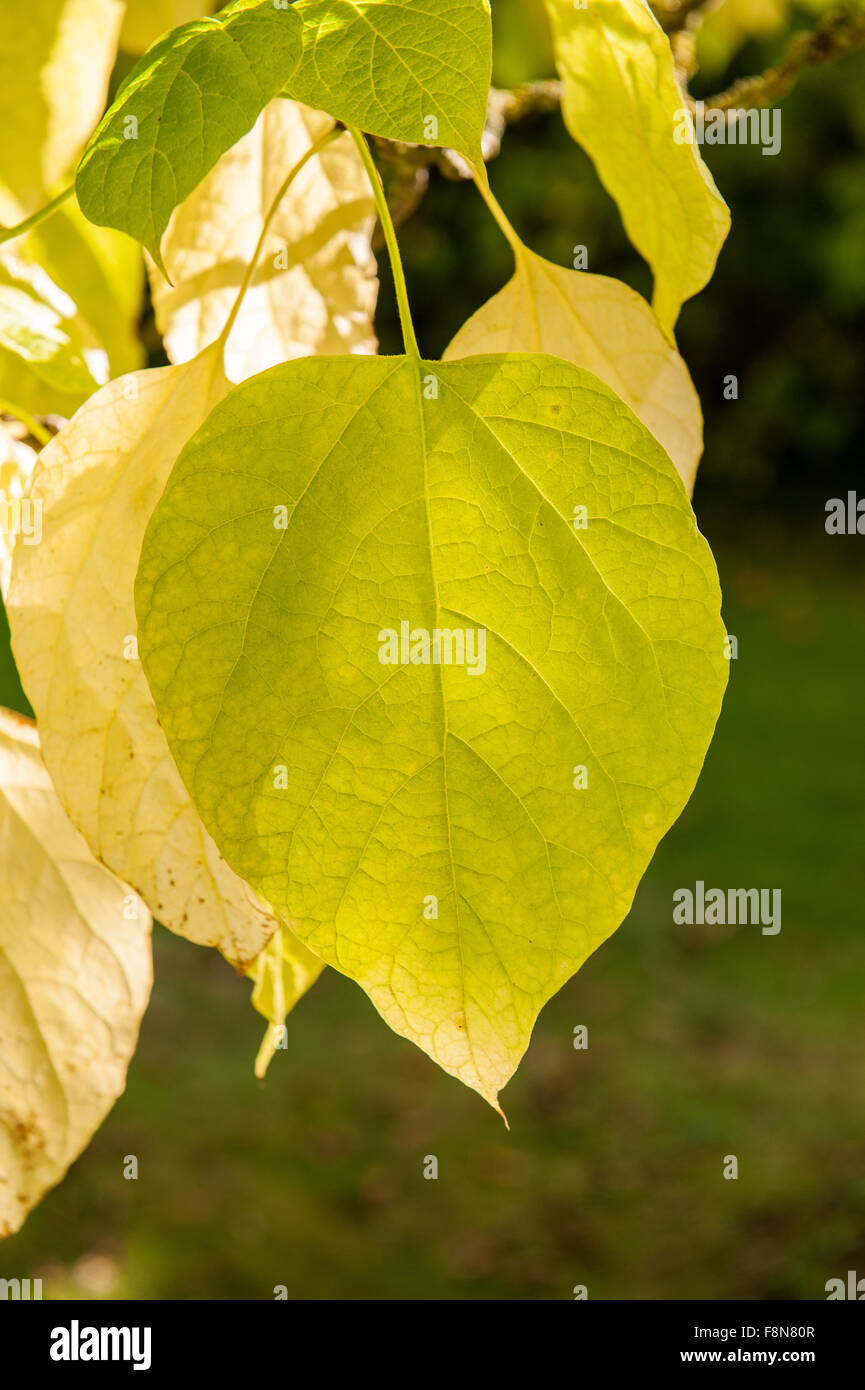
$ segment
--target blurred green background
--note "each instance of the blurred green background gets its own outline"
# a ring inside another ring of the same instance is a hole
[[[823,1299],[825,1282],[854,1268],[865,1277],[865,881],[862,770],[865,759],[865,538],[825,535],[825,501],[862,485],[865,450],[865,52],[808,73],[784,103],[782,153],[769,159],[755,147],[703,149],[733,214],[733,229],[710,287],[684,308],[677,335],[703,401],[707,436],[694,507],[719,560],[728,630],[740,643],[722,718],[695,797],[657,852],[626,922],[543,1011],[523,1065],[503,1096],[511,1133],[480,1100],[387,1030],[356,985],[329,970],[288,1020],[288,1051],[277,1053],[264,1087],[251,1074],[262,1023],[248,1005],[249,988],[219,958],[156,930],[154,992],[125,1095],[67,1178],[0,1250],[0,1276],[43,1276],[46,1297],[269,1298],[281,1283],[291,1298],[568,1299],[581,1283],[592,1298]],[[646,293],[649,273],[627,244],[614,207],[556,114],[512,127],[489,174],[498,197],[528,244],[563,265],[585,243],[591,270],[618,275]],[[400,233],[421,347],[431,357],[511,272],[508,248],[471,188],[433,175],[424,202]],[[813,23],[813,13],[779,0],[727,0],[705,29],[698,97],[773,61],[790,29]],[[701,878],[707,885],[781,887],[783,929],[673,927],[672,892]],[[499,85],[552,74],[540,0],[493,0]],[[398,333],[386,268],[382,267],[381,350],[398,351]],[[0,702],[26,710],[3,634]],[[123,1181],[123,1157],[138,1155],[139,1181]],[[723,401],[722,379],[737,374],[740,399]],[[738,1181],[721,1176],[726,1154],[739,1157]],[[589,1050],[573,1049],[575,1025],[587,1025]],[[424,1157],[438,1157],[439,1180],[423,1179]]]

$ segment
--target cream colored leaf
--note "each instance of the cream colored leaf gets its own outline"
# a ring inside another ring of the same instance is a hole
[[[225,362],[227,376],[235,383],[281,361],[311,354],[374,353],[377,346],[372,324],[378,285],[370,240],[375,221],[374,204],[363,166],[347,133],[314,157],[302,169],[283,198],[270,225],[253,278],[228,340]],[[266,107],[251,132],[224,154],[204,181],[174,212],[161,247],[174,282],[173,288],[151,262],[149,268],[157,321],[172,362],[187,362],[222,331],[257,243],[266,217],[288,171],[333,124],[330,117],[280,97]]]
[[[444,355],[446,360],[490,353],[541,352],[569,360],[600,378],[626,402],[666,450],[691,496],[702,447],[702,417],[698,397],[685,364],[648,305],[639,294],[614,278],[559,267],[520,246],[515,274],[504,288],[476,312],[459,331]]]
[[[74,164],[103,111],[124,10],[121,0],[0,0],[0,33],[3,37],[0,61],[0,178],[31,212]]]
[[[135,895],[92,857],[84,841],[65,816],[41,759],[35,725],[6,710],[0,710],[0,973],[0,1238],[14,1233],[46,1191],[55,1185],[84,1148],[122,1091],[151,987],[150,915]]]
[[[41,453],[31,486],[31,498],[41,509],[43,536],[40,546],[16,546],[8,605],[14,652],[23,684],[38,718],[44,757],[65,808],[99,859],[134,887],[163,925],[197,943],[216,946],[235,964],[246,967],[263,948],[278,923],[265,906],[224,863],[204,829],[172,761],[137,657],[133,586],[142,536],[179,450],[229,388],[215,347],[186,365],[139,372],[112,382],[91,398]]]
[[[15,422],[0,421],[0,594],[5,595],[9,585],[13,549],[17,536],[22,533],[35,543],[42,528],[36,526],[37,518],[32,511],[32,504],[24,500],[38,452],[24,441],[25,427],[18,428]]]
[[[556,63],[564,84],[563,115],[570,133],[592,158],[602,182],[618,204],[629,238],[651,267],[655,278],[653,306],[665,330],[673,329],[682,302],[698,292],[708,281],[729,228],[730,214],[693,139],[693,124],[677,84],[669,41],[643,0],[592,0],[585,8],[576,8],[571,0],[545,0],[553,28]]]

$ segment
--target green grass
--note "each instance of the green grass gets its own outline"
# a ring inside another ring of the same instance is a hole
[[[785,564],[721,549],[728,629],[740,639],[724,713],[697,793],[658,851],[627,921],[544,1010],[522,1068],[503,1096],[511,1131],[479,1100],[387,1030],[356,986],[329,970],[288,1021],[288,1051],[277,1054],[264,1088],[251,1075],[262,1023],[247,1005],[249,989],[219,958],[157,931],[156,984],[126,1093],[71,1174],[0,1250],[0,1276],[43,1276],[47,1297],[266,1298],[282,1283],[291,1298],[570,1298],[574,1284],[586,1284],[591,1298],[823,1298],[825,1281],[852,1268],[865,1275],[865,1018],[863,746],[863,579],[836,566],[846,542],[831,540],[811,559],[790,542]],[[757,928],[673,927],[672,893],[701,877],[707,885],[782,888],[783,928],[774,938]],[[579,1022],[589,1027],[589,1051],[574,1051],[571,1034]],[[139,1181],[123,1181],[123,1158],[138,1155]],[[739,1157],[738,1181],[721,1177],[727,1154]],[[428,1153],[439,1159],[438,1181],[421,1176]],[[94,1255],[107,1257],[105,1282],[94,1279]]]

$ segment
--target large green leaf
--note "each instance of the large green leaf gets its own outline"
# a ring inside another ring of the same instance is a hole
[[[451,147],[475,162],[481,161],[481,136],[484,128],[491,71],[491,26],[488,0],[298,0],[296,10],[303,19],[303,59],[288,85],[288,94],[368,133],[411,143]]]
[[[274,97],[291,74],[300,56],[302,27],[296,11],[253,0],[238,0],[216,17],[199,19],[170,32],[150,49],[132,71],[87,147],[78,171],[76,186],[80,207],[92,221],[128,232],[145,245],[161,268],[160,241],[173,209],[196,187],[220,156],[251,128],[264,106]]]
[[[540,1007],[620,923],[655,847],[690,795],[714,728],[727,675],[717,573],[679,478],[661,447],[616,395],[588,372],[549,356],[512,355],[423,364],[404,358],[308,358],[274,367],[233,390],[183,450],[145,535],[136,589],[141,657],[172,753],[204,821],[229,863],[269,900],[317,955],[362,984],[387,1022],[492,1102],[519,1062]],[[466,630],[469,662],[382,664],[382,634]]]
[[[590,154],[603,184],[617,202],[630,239],[651,267],[655,278],[653,308],[665,329],[672,331],[682,302],[706,285],[730,225],[729,212],[694,142],[680,141],[682,131],[693,132],[684,97],[677,86],[669,41],[643,0],[593,0],[581,9],[570,0],[546,0],[553,28],[557,66],[564,84],[563,115],[571,135]]]

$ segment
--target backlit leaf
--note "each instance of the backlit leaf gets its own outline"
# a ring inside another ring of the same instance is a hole
[[[563,115],[570,133],[592,158],[602,183],[617,202],[630,240],[652,268],[655,280],[653,305],[660,322],[669,331],[673,329],[682,302],[698,292],[708,281],[730,225],[729,212],[695,143],[675,138],[694,129],[676,81],[669,42],[644,0],[591,0],[585,8],[576,8],[571,0],[546,0],[553,28],[557,66],[564,84]]]
[[[0,1238],[16,1232],[41,1196],[61,1179],[122,1092],[151,986],[150,916],[134,894],[96,861],[64,813],[40,757],[38,737],[32,722],[0,709],[0,1019]]]
[[[143,349],[137,335],[142,306],[144,267],[141,248],[133,239],[108,227],[98,227],[85,218],[72,196],[32,230],[0,246],[0,262],[13,261],[40,267],[75,307],[75,322],[88,349],[100,349],[107,357],[107,369],[101,379],[124,374],[143,365]],[[0,222],[9,227],[24,219],[24,208],[4,189],[0,188]]]
[[[97,226],[84,217],[74,197],[30,234],[22,254],[40,264],[69,296],[107,354],[112,376],[123,375],[142,366],[143,352],[138,335],[144,288],[144,265],[140,246],[129,237],[110,228]]]
[[[251,128],[264,106],[275,96],[293,71],[300,53],[300,22],[293,8],[277,9],[272,3],[238,0],[215,17],[193,21],[158,40],[133,69],[87,147],[75,181],[80,206],[89,220],[127,232],[144,244],[161,268],[160,241],[173,209],[198,185],[220,156]]]
[[[728,673],[716,570],[677,475],[662,448],[611,390],[588,373],[554,357],[515,355],[421,364],[405,358],[309,358],[278,366],[238,386],[181,454],[145,535],[136,589],[142,658],[169,745],[203,819],[229,863],[262,893],[317,955],[362,985],[386,1021],[492,1102],[519,1062],[540,1007],[622,921],[654,848],[690,796],[714,727]],[[389,649],[388,633],[416,633],[415,663]],[[428,661],[435,630],[462,635],[439,640],[451,663]]]
[[[124,8],[120,0],[0,0],[0,180],[21,200],[27,214],[35,210],[73,166],[103,111]]]
[[[540,352],[568,359],[604,380],[633,410],[668,453],[691,495],[702,448],[702,418],[699,400],[685,364],[644,299],[625,284],[613,278],[558,266],[520,247],[515,274],[505,287],[467,320],[446,351],[445,360],[489,353]]]
[[[198,943],[217,946],[230,960],[244,967],[258,954],[277,925],[275,919],[223,862],[204,829],[173,764],[137,657],[133,586],[141,537],[179,449],[228,389],[217,350],[211,349],[190,364],[137,373],[109,384],[95,395],[42,451],[31,485],[30,498],[41,508],[42,543],[16,546],[8,605],[14,652],[23,684],[38,719],[44,757],[65,808],[97,857],[133,886],[164,925]]]
[[[0,262],[0,400],[35,415],[53,413],[68,415],[97,388],[96,371],[104,381],[108,371],[107,358],[97,352],[88,353],[76,316],[76,307],[39,267],[14,260],[8,254]]]
[[[415,144],[451,147],[475,162],[482,160],[480,143],[485,121],[491,70],[491,26],[488,0],[298,0],[295,9],[303,20],[303,59],[286,88],[289,95],[367,133]]]
[[[376,262],[369,243],[376,217],[368,180],[351,138],[345,134],[304,166],[282,199],[267,233],[255,273],[226,344],[225,367],[230,380],[239,381],[282,360],[313,353],[375,352],[376,341],[372,326],[377,288]],[[157,321],[172,362],[188,361],[221,332],[236,297],[247,263],[251,260],[266,217],[285,177],[316,140],[333,127],[332,119],[282,97],[269,104],[250,133],[224,155],[196,191],[175,211],[162,244],[176,284],[172,287],[155,267],[150,274]]]

